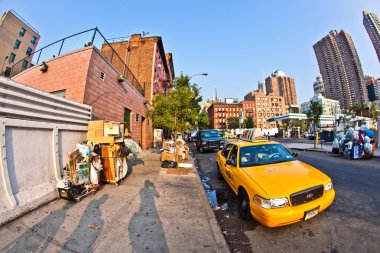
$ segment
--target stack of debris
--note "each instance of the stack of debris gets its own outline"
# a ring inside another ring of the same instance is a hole
[[[189,158],[189,148],[188,148],[183,140],[180,140],[176,142],[172,140],[168,140],[170,141],[164,141],[163,144],[161,156],[162,166],[164,168],[174,168],[178,166],[178,164],[179,164],[185,161]]]
[[[76,149],[68,154],[68,161],[67,165],[64,169],[64,174],[63,179],[58,182],[57,186],[60,196],[65,199],[78,201],[89,194],[94,192],[100,189],[100,182],[103,182],[119,184],[123,178],[127,175],[128,171],[127,160],[132,159],[134,155],[141,152],[141,148],[136,142],[131,139],[127,138],[128,134],[128,130],[124,127],[124,123],[116,122],[109,122],[101,120],[97,121],[90,121],[89,124],[86,144],[78,144]]]

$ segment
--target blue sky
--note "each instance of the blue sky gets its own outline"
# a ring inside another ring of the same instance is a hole
[[[318,66],[312,46],[330,31],[343,29],[352,36],[361,61],[364,73],[380,78],[380,64],[377,58],[372,44],[362,23],[362,11],[366,10],[380,15],[380,0],[325,0],[311,1],[307,0],[281,1],[226,1],[222,0],[164,1],[113,1],[84,1],[0,0],[0,12],[13,9],[38,30],[41,36],[38,48],[67,36],[96,26],[108,38],[127,36],[136,33],[149,32],[149,36],[162,36],[166,52],[172,52],[177,76],[182,72],[189,75],[206,72],[208,77],[194,76],[192,80],[202,87],[202,93],[204,100],[212,97],[215,87],[219,98],[236,97],[242,100],[245,94],[257,87],[257,81],[262,80],[279,68],[295,79],[298,100],[299,104],[308,100],[313,94],[312,84],[319,73]]]

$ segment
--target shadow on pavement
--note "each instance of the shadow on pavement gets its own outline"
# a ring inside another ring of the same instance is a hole
[[[45,252],[50,243],[50,242],[54,241],[54,238],[58,231],[61,227],[66,217],[67,210],[71,209],[75,204],[69,202],[64,205],[64,208],[53,211],[39,222],[30,228],[23,234],[0,251],[5,252]],[[11,223],[6,226],[12,226],[13,224]]]
[[[104,194],[98,199],[94,199],[88,204],[81,217],[78,224],[75,229],[71,234],[66,240],[63,247],[72,250],[82,252],[87,250],[100,235],[104,226],[104,221],[101,219],[102,215],[100,207],[108,198],[108,194]]]
[[[159,192],[155,188],[154,184],[149,180],[145,180],[144,184],[144,188],[140,189],[140,207],[139,212],[134,214],[129,224],[128,230],[133,252],[169,252],[166,240],[161,221],[156,208],[155,199],[156,198],[160,197]]]

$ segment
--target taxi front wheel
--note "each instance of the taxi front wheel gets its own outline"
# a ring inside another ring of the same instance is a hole
[[[240,217],[245,220],[249,220],[251,217],[250,209],[249,198],[247,192],[243,189],[241,189],[238,194],[238,209]]]

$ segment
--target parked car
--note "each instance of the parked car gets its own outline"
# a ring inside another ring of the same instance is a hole
[[[191,130],[189,135],[188,136],[188,141],[190,142],[194,142],[196,138],[197,132],[196,130]]]
[[[239,213],[241,218],[248,219],[252,217],[262,224],[268,227],[274,227],[281,226],[309,219],[317,215],[331,205],[335,197],[335,193],[331,179],[326,175],[317,169],[303,162],[296,160],[297,153],[292,154],[280,144],[272,141],[265,140],[261,138],[261,140],[255,141],[234,141],[226,144],[224,148],[217,153],[217,168],[221,178],[224,178],[228,184],[237,196]]]
[[[209,129],[207,130],[202,130],[198,131],[195,140],[198,151],[202,153],[209,150],[218,150],[224,147],[224,141],[223,139],[220,135],[217,129]]]

